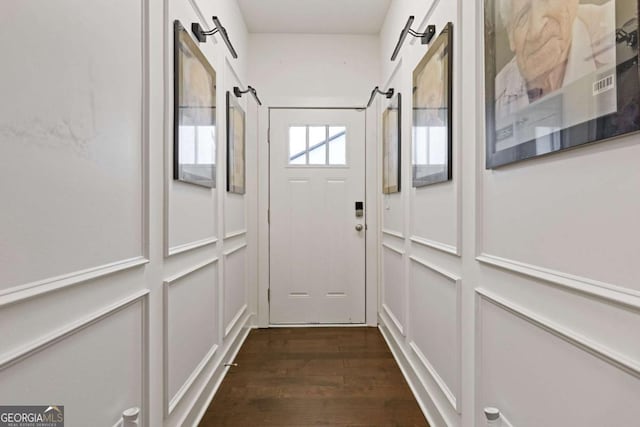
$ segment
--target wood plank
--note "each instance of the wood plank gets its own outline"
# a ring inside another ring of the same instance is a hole
[[[355,426],[376,425],[429,426],[377,328],[279,328],[253,330],[234,361],[239,365],[231,368],[201,422],[199,426],[301,426],[310,425]]]

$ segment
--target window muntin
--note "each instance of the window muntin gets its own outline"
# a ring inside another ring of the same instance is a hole
[[[289,126],[289,149],[288,164],[296,166],[304,165],[313,166],[342,166],[346,165],[346,126],[308,125],[306,126]]]

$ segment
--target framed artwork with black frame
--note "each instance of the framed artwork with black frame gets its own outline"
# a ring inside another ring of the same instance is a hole
[[[179,21],[177,19],[174,23],[174,92],[173,179],[210,188],[216,187],[216,72]]]
[[[383,113],[383,194],[399,193],[401,189],[401,94],[399,93],[393,97],[388,106]]]
[[[432,44],[429,49],[413,71],[413,88],[412,159],[413,187],[420,187],[447,181],[452,179],[452,88],[453,76],[452,67],[453,27],[452,23],[448,23]]]
[[[638,66],[638,0],[563,0],[547,1],[525,0],[485,0],[485,95],[486,117],[486,168],[491,168],[607,139],[640,130],[640,80]]]
[[[245,178],[246,174],[245,170],[246,166],[245,153],[245,113],[237,101],[235,95],[227,91],[226,95],[227,113],[227,191],[232,193],[241,194],[245,194]]]

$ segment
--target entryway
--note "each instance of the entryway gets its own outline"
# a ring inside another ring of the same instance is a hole
[[[366,240],[365,165],[365,112],[354,109],[305,109],[283,108],[270,110],[270,324],[363,324],[365,320],[365,244]]]

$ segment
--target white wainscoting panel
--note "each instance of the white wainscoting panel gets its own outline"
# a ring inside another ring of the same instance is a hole
[[[405,336],[405,318],[406,306],[405,302],[406,290],[404,260],[404,251],[387,244],[382,244],[383,280],[383,295],[382,306],[383,310],[401,334]]]
[[[640,369],[636,363],[625,359],[561,327],[545,320],[483,290],[479,290],[477,318],[478,384],[477,408],[492,406],[504,409],[512,424],[523,427],[545,425],[599,427],[604,425],[617,426],[629,426],[636,425],[640,416],[640,406],[636,403],[640,392]]]
[[[426,262],[411,256],[411,275],[409,295],[409,314],[410,346],[424,367],[437,383],[454,410],[460,412],[459,398],[461,389],[460,356],[461,322],[460,303],[461,281],[459,277],[439,269]]]
[[[217,298],[216,294],[218,275],[217,259],[213,258],[166,280],[164,292],[165,309],[164,314],[164,329],[165,339],[164,348],[165,416],[171,414],[215,353],[218,341],[217,330]]]
[[[225,337],[229,334],[247,309],[246,290],[246,274],[247,270],[246,261],[246,243],[235,248],[225,252],[223,303],[224,333]]]
[[[580,152],[572,151],[520,164],[504,170],[484,171],[482,189],[482,239],[481,252],[487,255],[514,261],[539,268],[640,291],[640,265],[637,261],[640,251],[638,240],[627,237],[640,235],[640,200],[637,196],[640,170],[634,160],[640,156],[640,148],[635,136],[581,148]]]
[[[63,0],[48,2],[25,0],[17,7],[3,6],[0,30],[0,49],[3,53],[3,67],[0,91],[7,102],[0,103],[0,190],[3,205],[11,209],[0,209],[0,289],[5,289],[144,256],[143,227],[143,100],[142,2],[125,0],[85,2],[78,0]],[[24,31],[26,23],[37,31]],[[78,36],[90,32],[91,37]]]
[[[402,193],[396,193],[388,195],[382,195],[382,229],[386,232],[390,232],[391,235],[395,234],[399,237],[404,238],[404,212],[402,202]]]
[[[457,185],[453,182],[442,183],[442,184],[410,189],[411,209],[411,229],[410,234],[414,242],[457,255],[458,251],[458,220]]]
[[[239,232],[246,231],[247,224],[246,223],[246,199],[245,195],[226,193],[225,196],[225,214],[224,218],[225,228],[225,238],[230,238],[230,236]]]
[[[5,405],[42,405],[61,404],[65,406],[65,424],[76,426],[111,425],[120,416],[123,409],[134,406],[142,407],[143,419],[148,416],[146,410],[147,382],[146,367],[148,362],[147,291],[141,291],[122,301],[104,309],[26,347],[18,350],[0,362],[0,401]]]

